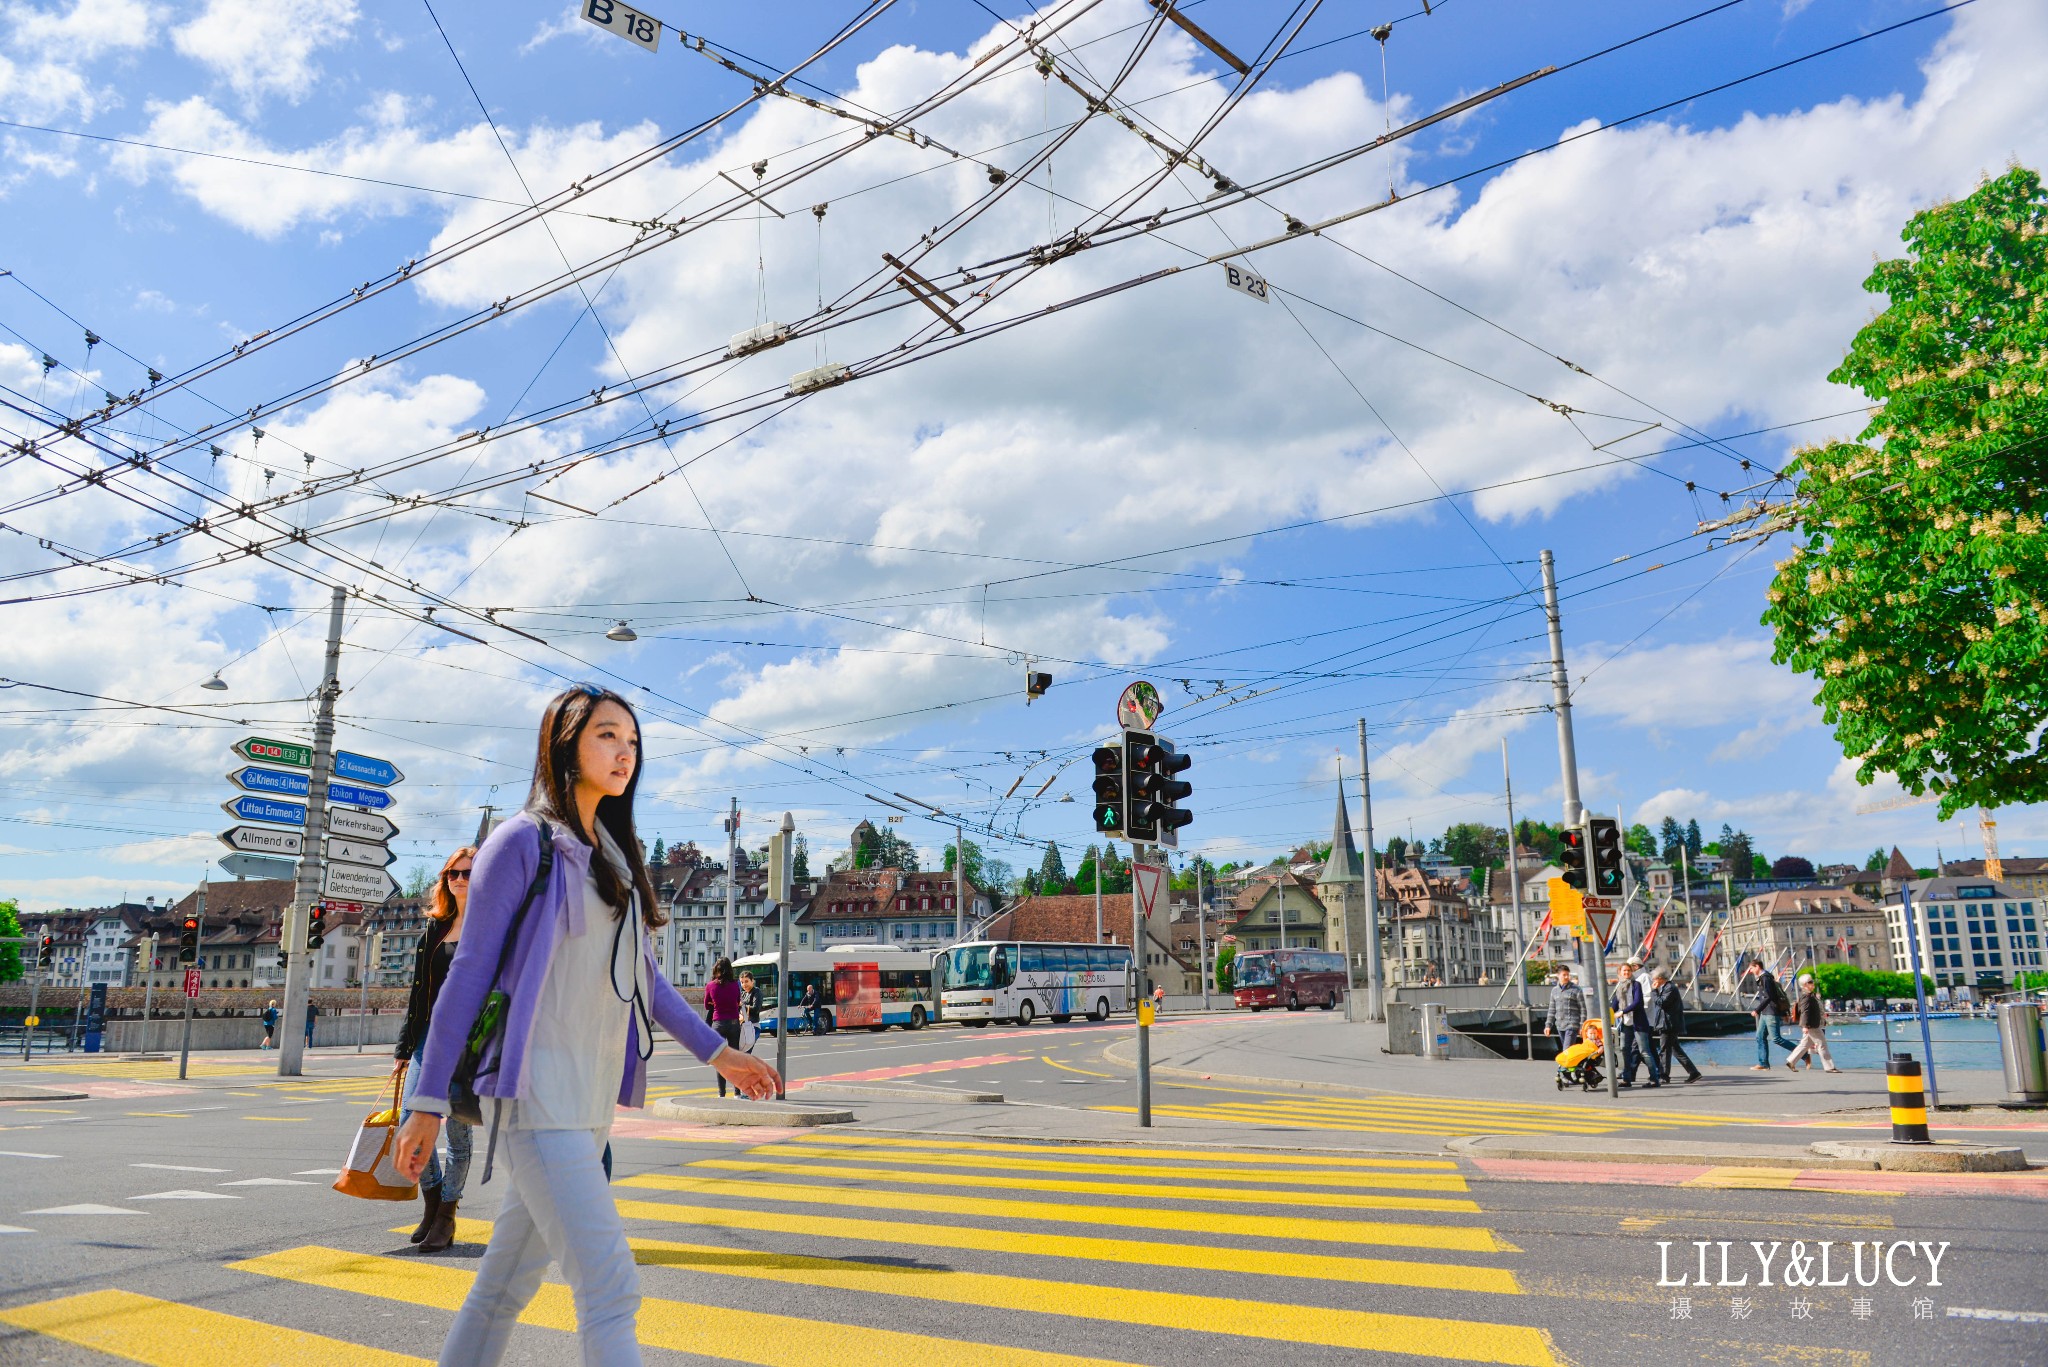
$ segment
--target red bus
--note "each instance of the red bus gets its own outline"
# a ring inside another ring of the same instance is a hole
[[[1233,961],[1235,1005],[1257,1011],[1283,1004],[1288,1010],[1302,1010],[1312,1005],[1327,1010],[1335,1009],[1348,989],[1348,970],[1343,954],[1329,951],[1285,949],[1242,952]]]

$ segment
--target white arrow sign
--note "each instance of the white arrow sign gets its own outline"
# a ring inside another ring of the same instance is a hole
[[[382,869],[394,862],[395,857],[385,845],[336,837],[328,842],[327,852],[329,859],[342,863]]]
[[[326,827],[330,834],[356,840],[378,843],[387,842],[398,833],[398,828],[387,818],[379,814],[340,807],[330,807],[327,813]]]
[[[247,825],[241,825],[222,832],[219,837],[224,844],[235,851],[278,856],[298,856],[303,850],[303,835],[298,831]]]
[[[396,884],[385,870],[369,868],[354,864],[332,863],[327,866],[322,895],[375,905],[382,905],[396,889]]]

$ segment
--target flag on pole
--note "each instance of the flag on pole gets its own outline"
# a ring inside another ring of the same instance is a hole
[[[1702,970],[1708,964],[1721,938],[1720,932],[1716,931],[1712,941],[1708,944],[1704,953],[1700,956],[1699,963]],[[1702,932],[1704,935],[1704,926]]]
[[[1638,956],[1647,958],[1651,951],[1657,932],[1666,913],[1667,908],[1659,910],[1650,927],[1638,952]]]

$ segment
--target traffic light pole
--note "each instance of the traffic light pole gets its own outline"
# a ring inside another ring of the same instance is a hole
[[[1135,866],[1142,862],[1157,862],[1158,848],[1153,848],[1151,860],[1146,858],[1146,847],[1133,842],[1132,849],[1133,876],[1131,897],[1135,980],[1138,991],[1137,1021],[1138,1124],[1143,1128],[1151,1128],[1149,1020],[1152,1009],[1143,911],[1136,887]],[[1096,885],[1100,888],[1102,868],[1098,862]]]
[[[195,996],[187,991],[184,998],[183,1027],[178,1076],[180,1080],[186,1080],[188,1067]],[[205,877],[203,872],[197,895],[197,926],[195,959],[193,971],[201,971],[204,956]]]
[[[791,921],[790,902],[793,890],[793,815],[785,811],[780,825],[781,857],[772,863],[776,886],[770,889],[778,903],[779,925],[776,1025],[776,1070],[781,1083],[777,1099],[786,1097],[787,1081],[787,1050],[790,1025],[789,977]]]
[[[30,975],[30,999],[27,1022],[24,1027],[22,1056],[25,1063],[31,1056],[33,1034],[38,1016],[38,1002],[40,979],[43,969],[39,948],[40,942],[39,938],[29,944]]]
[[[310,995],[310,956],[304,945],[312,904],[322,896],[327,795],[335,730],[334,711],[340,688],[338,676],[346,588],[335,587],[332,595],[323,680],[319,691],[303,847],[297,871],[295,897],[282,928],[280,951],[286,955],[285,1001],[278,1036],[278,1076],[293,1077],[302,1075],[305,1032],[302,1026]]]

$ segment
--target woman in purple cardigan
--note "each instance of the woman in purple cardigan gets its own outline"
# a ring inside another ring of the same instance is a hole
[[[436,1141],[452,1075],[470,1029],[494,985],[509,997],[497,1067],[476,1079],[494,1145],[503,1142],[510,1180],[481,1267],[438,1361],[445,1367],[488,1367],[501,1361],[511,1329],[555,1261],[573,1288],[585,1364],[613,1367],[641,1362],[635,1326],[640,1299],[637,1271],[601,1165],[616,1104],[642,1105],[653,1021],[749,1097],[774,1097],[781,1081],[771,1066],[729,1046],[656,969],[649,930],[663,923],[635,833],[631,809],[642,756],[637,721],[623,697],[587,684],[555,697],[542,719],[535,776],[527,808],[495,831],[476,855],[464,930],[416,1064],[418,1085],[395,1145],[398,1169],[416,1181]],[[539,868],[541,840],[553,846],[552,869],[513,935],[513,922]]]

